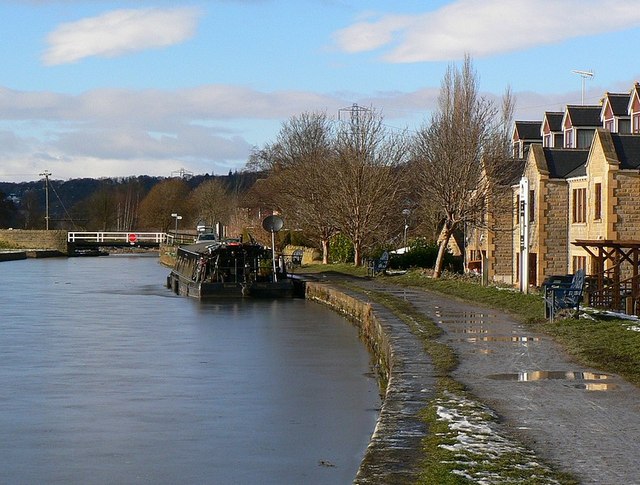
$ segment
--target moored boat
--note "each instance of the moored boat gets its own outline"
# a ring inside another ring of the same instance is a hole
[[[294,293],[294,281],[283,272],[273,271],[272,256],[271,250],[254,242],[244,242],[238,239],[227,239],[225,240],[204,240],[178,248],[175,265],[167,279],[167,286],[177,294],[203,299],[221,297],[292,297]]]

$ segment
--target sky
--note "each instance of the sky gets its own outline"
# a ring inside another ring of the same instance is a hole
[[[429,122],[445,70],[470,55],[484,96],[498,101],[508,87],[516,97],[516,120],[540,120],[546,110],[560,111],[568,104],[581,104],[583,83],[585,104],[597,104],[605,92],[628,92],[640,76],[637,47],[640,43],[640,11],[637,0],[213,0],[119,0],[0,0],[0,182],[39,180],[45,171],[58,180],[149,175],[169,177],[181,173],[223,175],[243,168],[252,150],[274,142],[284,121],[306,112],[324,112],[338,124],[342,110],[356,104],[380,112],[388,129],[413,133]],[[593,77],[582,78],[575,70],[593,72]]]

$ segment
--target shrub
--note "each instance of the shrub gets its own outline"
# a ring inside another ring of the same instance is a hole
[[[408,251],[406,253],[398,255],[393,255],[390,261],[390,267],[396,269],[406,269],[414,267],[425,268],[434,268],[437,257],[439,247],[436,242],[429,242],[424,239],[416,239],[410,243]],[[457,272],[462,270],[461,258],[453,256],[449,251],[446,251],[443,267],[450,271]]]
[[[329,246],[329,258],[332,263],[340,263],[353,262],[355,257],[353,245],[348,238],[341,234],[337,234],[331,238]]]

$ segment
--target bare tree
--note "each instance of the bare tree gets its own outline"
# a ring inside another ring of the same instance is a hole
[[[199,220],[201,220],[212,226],[219,222],[224,223],[228,223],[234,204],[233,196],[228,191],[224,183],[218,179],[214,178],[203,182],[197,187],[193,191],[190,196],[195,217]]]
[[[189,212],[189,208],[186,201],[189,193],[189,188],[184,180],[177,178],[163,180],[153,187],[142,201],[140,205],[140,222],[144,228],[167,232],[171,226],[173,221],[171,214],[176,213],[184,214]]]
[[[469,56],[466,56],[460,69],[450,65],[443,79],[436,112],[432,116],[430,125],[423,127],[415,136],[412,149],[414,162],[420,176],[422,199],[436,206],[442,222],[439,251],[434,270],[434,278],[441,275],[444,255],[452,234],[464,223],[480,224],[491,187],[492,173],[499,169],[498,161],[504,160],[503,151],[504,118],[499,116],[499,110],[493,102],[479,95],[478,79]],[[510,100],[506,100],[503,112],[510,110]]]
[[[404,198],[405,185],[399,182],[407,153],[404,135],[392,132],[384,126],[382,116],[374,110],[357,110],[338,130],[335,149],[335,155],[331,160],[331,168],[326,171],[332,182],[332,203],[329,208],[333,219],[342,234],[349,238],[354,247],[354,262],[356,266],[361,264],[364,251],[371,248],[377,243],[386,242],[391,235],[397,232],[399,216]]]
[[[117,217],[116,230],[121,231],[129,231],[135,229],[137,225],[139,208],[143,195],[143,189],[139,181],[134,178],[133,177],[117,188],[116,194],[117,208]]]
[[[325,113],[304,113],[283,123],[276,142],[254,152],[249,163],[250,167],[269,171],[269,178],[261,185],[262,193],[270,195],[272,205],[283,213],[290,227],[302,230],[308,238],[321,246],[324,264],[328,262],[329,239],[336,233],[336,227],[332,220],[328,207],[332,202],[333,177],[327,168],[333,155],[334,134],[331,122]]]

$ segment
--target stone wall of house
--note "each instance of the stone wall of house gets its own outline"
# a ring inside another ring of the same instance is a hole
[[[59,230],[26,230],[12,229],[10,230],[0,230],[0,241],[10,246],[21,249],[41,249],[58,251],[64,254],[68,254],[67,235],[67,231]]]
[[[617,171],[617,187],[615,194],[618,204],[614,207],[614,211],[617,217],[617,221],[614,225],[619,240],[636,240],[640,239],[640,174],[635,171]]]
[[[512,250],[513,235],[515,231],[514,216],[514,210],[515,200],[511,197],[505,197],[505,194],[509,194],[512,190],[508,187],[503,187],[499,194],[493,200],[491,206],[489,225],[492,229],[488,231],[487,238],[489,270],[489,279],[495,282],[510,284],[514,284],[513,273],[513,268],[515,264],[514,254]]]
[[[568,188],[567,183],[563,181],[550,180],[546,183],[545,212],[545,225],[544,238],[543,242],[546,249],[543,262],[539,276],[539,284],[548,276],[566,274],[568,271],[568,251],[567,253],[568,239],[569,201]]]
[[[586,262],[589,255],[584,249],[571,244],[572,241],[590,239],[589,234],[594,221],[595,207],[593,193],[593,186],[586,177],[580,177],[569,180],[567,193],[568,197],[567,205],[568,211],[567,215],[568,225],[568,232],[566,253],[568,254],[566,267],[564,273],[574,273],[578,268],[574,263],[574,257],[584,257]],[[574,190],[585,189],[587,194],[586,203],[586,219],[582,222],[574,222],[573,218],[574,206]],[[586,270],[590,269],[587,265]],[[563,273],[554,273],[558,275]]]
[[[611,207],[615,179],[611,176],[612,170],[617,170],[617,164],[611,165],[610,160],[615,154],[610,133],[599,131],[594,139],[587,166],[587,199],[588,203],[587,212],[587,229],[586,234],[582,234],[585,239],[594,240],[611,238],[612,223],[610,223]],[[595,198],[596,192],[595,188],[596,184],[600,184],[601,190],[601,219],[596,218],[595,209],[596,203]],[[578,235],[571,234],[570,240],[579,239]]]

